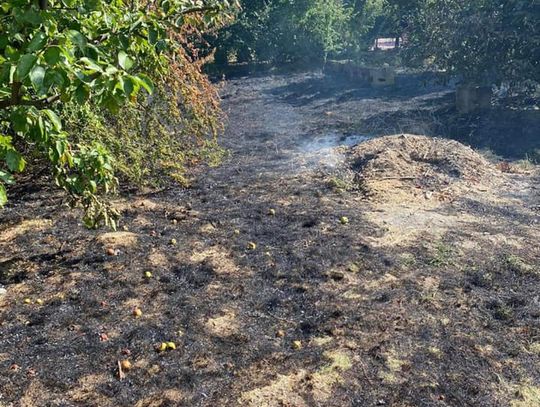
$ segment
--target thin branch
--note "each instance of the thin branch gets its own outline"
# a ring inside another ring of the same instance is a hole
[[[48,9],[53,10],[59,10],[74,11],[78,11],[78,8],[72,7],[51,7]]]
[[[199,7],[196,7],[188,9],[185,10],[180,13],[182,15],[191,14],[200,12],[215,11],[219,10],[219,7],[217,6],[203,6]]]
[[[11,97],[9,101],[9,102],[14,105],[19,103],[20,98],[20,90],[22,86],[21,82],[16,81],[12,83],[11,92]]]
[[[56,95],[36,100],[16,100],[10,99],[0,100],[0,109],[5,109],[11,106],[33,106],[39,108],[45,107],[47,105],[51,104],[60,99],[60,95]]]
[[[0,100],[0,109],[5,109],[10,106],[12,106],[11,101],[9,100]]]

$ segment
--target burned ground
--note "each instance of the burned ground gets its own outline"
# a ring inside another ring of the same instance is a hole
[[[424,185],[389,174],[375,186],[385,194],[372,195],[356,181],[361,168],[354,159],[362,147],[347,147],[367,136],[406,132],[432,135],[451,109],[449,88],[412,82],[392,90],[372,90],[327,82],[316,74],[235,79],[223,87],[224,103],[229,115],[228,129],[221,142],[232,152],[220,168],[201,169],[191,190],[175,189],[119,198],[125,231],[87,231],[80,225],[78,212],[60,211],[62,197],[53,191],[19,189],[0,217],[0,282],[8,291],[0,298],[0,405],[43,406],[518,406],[540,405],[540,206],[537,168],[498,167],[475,154],[478,170],[491,179],[472,188],[465,182],[452,197],[441,193],[439,184]],[[128,358],[133,366],[120,381],[117,362]],[[174,341],[177,349],[157,353],[155,346],[164,341]],[[137,306],[144,312],[138,319],[132,312]]]

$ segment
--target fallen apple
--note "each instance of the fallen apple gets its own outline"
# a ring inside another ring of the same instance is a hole
[[[343,215],[340,219],[340,223],[343,225],[345,225],[349,223],[349,221],[348,217],[344,216]]]
[[[247,246],[247,248],[251,250],[255,250],[257,248],[257,244],[253,242],[249,242]]]
[[[145,275],[145,277],[149,279],[153,277],[153,275],[150,271],[146,271],[144,275]]]
[[[121,368],[125,371],[127,371],[131,369],[132,367],[132,365],[130,361],[128,360],[122,360],[121,363]]]
[[[177,245],[177,240],[173,238],[170,240],[170,245],[175,246]]]
[[[302,342],[298,340],[294,340],[296,341],[293,341],[292,345],[293,349],[298,350],[302,348]]]
[[[41,299],[37,299],[36,302],[36,304],[41,305],[43,305],[43,300]]]
[[[271,216],[275,216],[276,214],[276,210],[272,208],[270,210],[269,208],[268,214]]]
[[[133,315],[138,318],[139,317],[143,316],[141,315],[143,314],[141,309],[137,307],[133,311]]]
[[[168,349],[175,350],[176,348],[176,344],[173,342],[167,342],[166,344]]]
[[[112,248],[108,248],[106,251],[107,255],[110,256],[116,256],[118,254],[117,250],[116,250]]]
[[[162,352],[166,351],[168,347],[167,344],[168,343],[163,342],[157,346],[156,349],[158,352]]]

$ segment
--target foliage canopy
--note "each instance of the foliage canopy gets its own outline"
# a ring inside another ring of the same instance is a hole
[[[7,203],[6,186],[14,182],[13,174],[24,170],[29,157],[45,157],[50,161],[56,183],[69,193],[74,203],[81,203],[86,210],[85,222],[90,227],[102,222],[115,227],[115,211],[99,199],[99,194],[115,190],[117,182],[109,154],[104,146],[71,142],[62,120],[63,107],[70,104],[89,105],[117,114],[122,106],[136,101],[140,92],[153,93],[155,81],[164,78],[176,64],[172,63],[180,53],[186,57],[180,62],[190,64],[196,48],[185,50],[191,44],[185,27],[191,27],[191,32],[202,30],[221,24],[232,16],[236,3],[231,1],[168,0],[152,1],[44,0],[34,1],[10,0],[2,2],[0,9],[0,164],[0,205]]]

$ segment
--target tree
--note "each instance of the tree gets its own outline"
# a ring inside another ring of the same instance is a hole
[[[354,39],[353,44],[357,51],[364,51],[371,47],[376,37],[385,36],[391,32],[388,15],[388,4],[386,0],[355,0],[352,5],[353,9],[353,16],[351,20],[350,29]]]
[[[513,0],[506,1],[498,0],[453,0],[445,1],[423,0],[411,22],[409,52],[412,60],[422,63],[428,61],[431,65],[462,77],[463,81],[488,84],[503,81],[523,82],[527,80],[540,81],[540,25],[537,20],[540,13],[540,2],[536,0],[531,1]]]
[[[92,146],[71,143],[62,125],[62,105],[72,103],[84,104],[92,103],[116,114],[122,105],[135,101],[140,91],[153,92],[153,79],[158,79],[167,72],[170,60],[178,49],[186,46],[173,34],[186,25],[202,28],[214,25],[230,17],[237,2],[232,1],[166,0],[115,0],[107,2],[96,0],[8,0],[0,4],[0,164],[0,207],[7,202],[6,186],[14,182],[14,174],[25,170],[28,155],[45,157],[50,161],[56,183],[70,194],[73,203],[80,203],[85,209],[85,222],[89,227],[104,223],[115,227],[117,213],[98,197],[113,190],[117,184],[112,165],[105,146]]]
[[[347,47],[350,38],[347,24],[351,14],[351,8],[347,1],[341,0],[324,1],[320,0],[278,0],[274,1],[260,0],[244,0],[242,4],[242,9],[235,23],[222,31],[217,39],[212,42],[218,48],[219,56],[216,62],[225,63],[227,55],[234,54],[239,62],[246,62],[251,60],[275,62],[279,63],[297,61],[318,62],[324,60],[328,53],[337,52]]]
[[[316,43],[321,47],[324,54],[324,61],[326,62],[329,53],[335,53],[344,49],[349,45],[348,38],[349,38],[348,25],[353,11],[340,0],[315,0],[306,11],[300,22],[305,31],[311,34]]]

